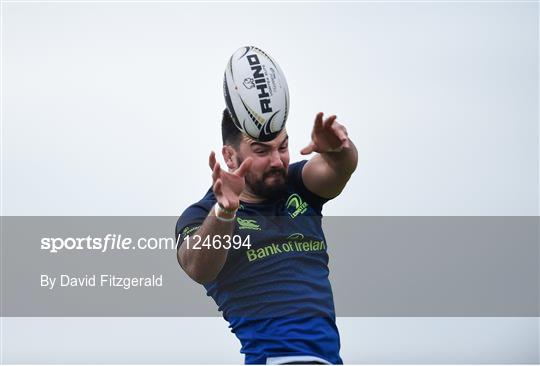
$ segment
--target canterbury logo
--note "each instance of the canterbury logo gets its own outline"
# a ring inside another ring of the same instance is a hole
[[[259,230],[261,230],[259,225],[255,220],[249,219],[243,219],[239,217],[237,217],[237,221],[239,225],[239,229]]]
[[[308,205],[306,201],[305,203],[297,193],[290,195],[286,202],[286,207],[289,212],[290,217],[294,219],[297,216],[306,212]]]
[[[304,239],[304,235],[301,233],[292,233],[294,234],[290,234],[287,238],[289,240],[300,240]]]

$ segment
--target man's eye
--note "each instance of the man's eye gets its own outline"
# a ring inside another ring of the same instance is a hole
[[[287,150],[288,146],[287,145],[285,146],[280,147],[280,150],[283,151]]]
[[[263,154],[267,152],[264,150],[255,150],[254,152],[257,154]]]

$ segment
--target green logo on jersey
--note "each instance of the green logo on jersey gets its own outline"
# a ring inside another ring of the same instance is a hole
[[[286,207],[289,212],[290,217],[294,219],[297,216],[306,212],[308,206],[307,202],[304,202],[300,196],[298,194],[294,193],[295,194],[290,195],[286,202]]]
[[[198,226],[189,226],[185,227],[183,231],[182,232],[182,237],[184,237],[190,234],[196,230],[200,228],[200,225],[196,225]]]
[[[261,230],[259,224],[257,224],[256,220],[250,219],[243,219],[239,217],[237,217],[237,221],[239,225],[239,229],[240,229]]]
[[[265,246],[246,250],[245,252],[248,262],[256,261],[267,257],[289,252],[304,253],[310,253],[322,251],[326,251],[326,245],[324,240],[309,240],[290,240],[278,244],[274,243]]]
[[[304,235],[301,233],[293,233],[288,236],[287,239],[292,240],[300,240],[304,239]]]

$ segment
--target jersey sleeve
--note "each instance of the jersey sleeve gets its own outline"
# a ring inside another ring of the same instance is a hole
[[[321,197],[314,193],[309,190],[305,185],[302,178],[302,170],[307,162],[307,160],[303,160],[289,165],[288,176],[289,174],[289,180],[293,186],[308,202],[315,210],[319,215],[322,215],[322,208],[325,203],[329,201],[329,199]]]
[[[215,202],[208,200],[204,200],[190,206],[184,211],[178,220],[176,225],[175,232],[175,237],[177,244],[177,249],[184,240],[186,236],[194,233],[201,225],[207,216],[210,210],[213,206]]]

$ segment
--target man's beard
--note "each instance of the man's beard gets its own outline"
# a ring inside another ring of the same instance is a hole
[[[270,200],[281,198],[286,194],[287,184],[287,170],[283,168],[279,169],[272,169],[264,173],[260,179],[258,179],[248,172],[245,177],[246,186],[257,196]],[[275,175],[274,182],[270,184],[266,183],[266,178],[270,177]],[[243,161],[244,159],[239,158],[239,166]]]

